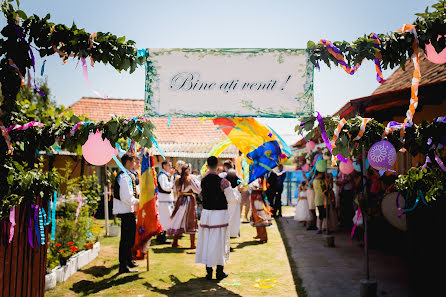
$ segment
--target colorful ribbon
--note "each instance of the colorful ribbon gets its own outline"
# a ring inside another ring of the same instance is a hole
[[[360,128],[360,131],[359,131],[357,136],[353,139],[354,141],[357,140],[361,139],[365,131],[366,126],[369,121],[371,121],[371,119],[369,118],[363,118],[362,121]]]
[[[340,49],[337,48],[334,44],[327,40],[321,38],[320,43],[321,43],[325,46],[330,54],[336,58],[337,62],[341,67],[346,72],[351,75],[353,75],[361,65],[362,64],[358,64],[352,67],[348,67],[350,66],[345,62],[343,55],[341,53]]]
[[[163,151],[153,136],[151,136],[150,139],[155,146],[158,150],[160,154],[163,158],[165,160],[166,160],[165,155]]]
[[[51,240],[55,241],[56,223],[56,207],[57,195],[57,191],[54,191],[54,198],[51,212],[52,222],[51,236]]]
[[[8,61],[9,65],[14,68],[14,69],[18,74],[21,80],[21,87],[25,86],[24,85],[24,77],[20,71],[18,67],[13,61],[13,60],[9,58]]]
[[[377,50],[375,53],[375,58],[374,60],[375,64],[375,68],[377,75],[377,80],[379,83],[383,83],[386,81],[383,76],[382,71],[380,64],[382,59],[381,48],[381,41],[379,37],[378,37],[376,33],[372,33],[371,35],[370,33],[370,38],[373,39],[374,46]]]
[[[325,126],[322,117],[318,111],[316,111],[317,113],[317,119],[319,123],[319,126],[321,130],[321,137],[323,138],[324,142],[332,155],[333,155],[332,148],[332,146],[327,137],[326,134]],[[342,162],[347,163],[348,160],[345,158],[340,154],[339,154],[335,157],[337,158],[342,161]]]
[[[39,206],[37,205],[35,205],[34,212],[34,229],[36,236],[36,245],[38,250],[39,250],[40,242],[41,242],[40,238],[41,239],[38,216],[39,210]]]
[[[45,64],[47,60],[44,60],[42,66],[41,65],[41,70],[40,75],[43,76],[45,68]]]
[[[11,139],[8,132],[7,128],[3,126],[3,124],[0,120],[0,129],[7,145],[8,149],[8,154],[12,154],[13,152],[13,147],[11,141]]]
[[[34,205],[32,203],[29,209],[28,207],[28,215],[29,219],[28,228],[28,240],[31,247],[34,248],[33,241],[32,221],[32,209],[34,209]]]
[[[9,241],[7,242],[11,243],[14,235],[15,225],[16,227],[15,216],[15,206],[14,206],[10,209],[10,213],[9,218],[11,226],[10,225],[10,230]]]
[[[15,124],[7,128],[8,133],[14,130],[27,130],[28,128],[35,127],[43,127],[44,125],[44,124],[39,122],[31,121],[31,122],[21,125]]]
[[[437,154],[438,153],[434,152],[434,157],[440,168],[445,172],[446,172],[446,167],[440,158]]]
[[[44,223],[43,214],[44,210],[45,209],[41,208],[39,210],[39,227],[40,231],[41,245],[45,245],[45,240]]]
[[[28,49],[30,54],[32,65],[33,70],[34,74],[34,86],[36,90],[42,97],[46,96],[38,87],[36,83],[35,76],[35,60],[33,52],[31,47],[29,43],[27,42],[23,33],[17,25],[15,28],[15,29],[18,35],[22,41],[23,42],[28,46]]]
[[[403,123],[409,122],[411,123],[417,107],[418,105],[418,88],[421,80],[420,65],[419,59],[418,38],[416,30],[415,25],[405,24],[397,31],[402,33],[409,32],[414,35],[414,41],[412,46],[413,48],[413,53],[411,57],[412,61],[413,61],[414,69],[411,88],[411,96],[409,108],[406,114],[406,118]]]
[[[75,225],[77,224],[78,216],[80,212],[81,206],[82,208],[83,201],[80,191],[78,194],[78,205],[75,216]]]
[[[86,82],[88,86],[91,90],[94,93],[98,96],[104,99],[108,98],[107,97],[92,88],[88,77],[88,71],[87,64],[85,58],[81,57],[80,59],[81,59],[83,71],[83,75]]]

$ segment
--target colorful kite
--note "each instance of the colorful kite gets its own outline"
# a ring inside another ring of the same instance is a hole
[[[157,188],[155,168],[153,167],[154,163],[153,156],[149,156],[146,152],[143,156],[141,164],[140,192],[139,201],[139,208],[137,216],[137,227],[134,246],[132,250],[135,259],[143,259],[147,251],[151,237],[159,234],[163,230],[159,221],[156,205],[157,195]]]
[[[233,144],[247,157],[249,165],[249,183],[268,172],[281,163],[286,159],[291,156],[291,151],[284,141],[271,129],[251,118],[217,118],[212,120],[216,126],[225,133]]]

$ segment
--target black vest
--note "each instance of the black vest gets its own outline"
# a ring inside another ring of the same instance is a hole
[[[209,210],[222,210],[227,209],[227,201],[223,191],[221,189],[221,184],[222,178],[215,174],[208,174],[201,181],[203,208]]]
[[[157,179],[158,187],[158,192],[161,193],[169,194],[172,192],[170,191],[165,191],[161,186],[159,180],[160,176],[163,174],[167,176],[167,174],[165,172],[161,171],[158,175]]]
[[[114,198],[120,200],[120,188],[119,183],[118,181],[121,174],[125,174],[124,173],[123,171],[120,171],[116,177],[114,181],[113,192],[113,194]],[[129,172],[129,176],[131,177],[133,192],[133,194],[137,199],[136,182],[134,179],[136,179],[131,172]]]

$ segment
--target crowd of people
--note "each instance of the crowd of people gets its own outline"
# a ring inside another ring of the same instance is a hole
[[[158,195],[157,208],[162,231],[156,238],[157,244],[171,244],[172,248],[180,248],[179,239],[183,236],[188,234],[190,238],[190,249],[196,249],[196,263],[206,264],[206,279],[212,279],[213,267],[216,267],[216,278],[220,280],[228,276],[223,270],[230,253],[230,238],[240,237],[240,227],[241,221],[249,222],[255,228],[257,233],[254,238],[260,243],[266,243],[268,239],[266,228],[272,224],[271,216],[281,216],[281,196],[285,174],[281,166],[267,175],[259,178],[247,186],[238,173],[242,168],[236,168],[231,160],[226,160],[220,167],[216,157],[208,157],[207,162],[207,171],[203,176],[199,175],[197,170],[192,170],[191,165],[182,161],[178,161],[174,169],[171,162],[166,160],[162,162],[160,171],[157,176]],[[132,258],[131,249],[135,242],[136,222],[139,200],[138,168],[139,160],[138,156],[128,153],[120,159],[125,169],[117,175],[114,185],[113,211],[121,220],[121,238],[119,248],[119,273],[133,272],[137,264]],[[172,238],[171,242],[168,237]]]
[[[334,231],[340,228],[350,230],[357,221],[356,212],[358,207],[357,200],[357,193],[363,192],[364,185],[362,181],[363,180],[360,172],[354,171],[350,174],[345,174],[338,172],[333,180],[333,173],[317,172],[311,180],[303,173],[304,180],[298,186],[298,199],[294,219],[300,222],[310,230],[316,230],[318,234],[327,233]],[[372,210],[372,214],[379,215],[381,198],[393,183],[395,175],[386,175],[380,176],[377,170],[370,167],[367,169],[365,178],[369,204]]]

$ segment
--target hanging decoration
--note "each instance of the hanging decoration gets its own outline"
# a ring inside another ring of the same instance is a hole
[[[342,162],[340,163],[339,168],[342,173],[347,175],[353,172],[354,170],[353,161],[350,159],[348,159],[347,163]]]
[[[368,153],[368,159],[371,166],[376,169],[385,171],[391,168],[394,164],[396,160],[396,151],[394,147],[391,143],[386,140],[382,140],[382,141],[375,143],[370,149]]]
[[[315,142],[310,140],[311,141],[309,141],[306,143],[306,147],[307,151],[311,151],[314,150],[316,145]]]
[[[441,52],[437,53],[437,52],[431,43],[429,42],[425,47],[426,56],[429,61],[436,64],[442,64],[446,63],[446,49],[443,49]],[[437,42],[440,39],[441,35],[440,34],[437,38]]]
[[[82,147],[82,152],[84,157],[87,162],[93,165],[100,166],[107,164],[113,157],[113,156],[118,154],[118,150],[112,147],[108,139],[102,139],[102,132],[98,132],[89,135],[86,143]]]
[[[317,161],[315,166],[317,171],[320,172],[325,172],[327,168],[327,164],[325,160],[320,160],[318,161]]]

